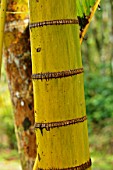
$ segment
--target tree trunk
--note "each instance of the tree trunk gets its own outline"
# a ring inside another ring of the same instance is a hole
[[[5,48],[4,54],[6,71],[7,73],[8,83],[14,110],[14,114],[16,133],[18,144],[18,145],[22,167],[23,170],[32,170],[36,154],[35,134],[33,129],[34,123],[34,114],[33,93],[32,89],[31,72],[32,68],[31,63],[30,46],[29,35],[29,30],[28,25],[29,24],[25,25],[26,13],[18,14],[12,14],[12,10],[14,12],[18,10],[22,12],[22,8],[24,12],[28,10],[27,7],[27,3],[25,3],[17,4],[16,1],[9,0],[8,3],[8,10],[7,8],[8,13],[6,17],[6,24],[4,40]]]
[[[61,169],[90,170],[91,162],[89,152],[87,124],[85,105],[84,95],[83,72],[80,50],[79,29],[76,13],[76,0],[64,0],[60,1],[56,0],[51,0],[47,1],[43,0],[31,0],[29,5],[30,7],[30,24],[32,59],[32,70],[33,74],[32,74],[34,93],[35,123],[37,142],[37,155],[35,163],[33,170],[44,169]]]

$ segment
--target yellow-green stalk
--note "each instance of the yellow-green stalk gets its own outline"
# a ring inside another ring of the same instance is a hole
[[[1,74],[1,68],[2,60],[2,56],[3,42],[4,30],[5,22],[6,10],[7,4],[7,0],[1,0],[1,4],[0,13],[0,76]]]
[[[82,44],[82,42],[86,33],[88,29],[92,19],[97,9],[100,2],[100,0],[96,0],[95,4],[94,5],[91,10],[91,12],[88,18],[88,23],[85,27],[82,33],[81,32],[80,44]]]
[[[77,18],[76,0],[33,0],[29,0],[30,16],[30,26],[31,44],[33,84],[34,90],[34,102],[36,135],[37,137],[37,156],[33,170],[44,169],[65,169],[86,170],[91,170],[91,167],[89,151],[88,136],[86,114],[84,95],[84,89],[83,76],[82,69],[81,70],[80,74],[65,77],[66,70],[70,74],[74,69],[78,69],[82,68],[79,34],[79,24],[53,24],[57,20],[62,22],[69,19],[71,21]],[[63,78],[58,78],[58,74],[64,74]],[[54,76],[55,72],[57,78],[53,78],[52,73]],[[47,21],[51,22],[52,24],[47,24]],[[44,79],[44,76],[47,76],[47,79]]]

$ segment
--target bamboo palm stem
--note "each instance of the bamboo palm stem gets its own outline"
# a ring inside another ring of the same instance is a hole
[[[48,0],[50,1],[42,0],[30,0],[30,25],[29,23],[30,31],[31,42],[32,64],[32,69],[33,75],[32,75],[34,91],[35,124],[37,141],[37,155],[35,163],[33,170],[43,169],[42,170],[49,169],[47,170],[56,169],[62,169],[66,170],[70,169],[77,170],[91,170],[91,164],[89,152],[88,138],[87,127],[87,120],[86,116],[84,95],[83,80],[83,72],[81,56],[80,49],[79,30],[79,26],[77,21],[77,17],[76,0],[60,0],[62,1],[54,0]]]

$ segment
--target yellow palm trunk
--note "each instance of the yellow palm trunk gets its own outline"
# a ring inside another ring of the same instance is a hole
[[[34,90],[35,124],[37,140],[37,156],[36,161],[34,166],[34,170],[41,169],[65,169],[90,170],[91,163],[89,153],[88,137],[86,116],[84,95],[83,74],[82,64],[80,50],[79,32],[79,28],[76,13],[76,0],[60,0],[62,1],[54,0],[45,1],[47,0],[41,0],[36,1],[32,0],[29,5],[30,7],[30,24],[32,59],[32,66],[33,75],[32,75]]]

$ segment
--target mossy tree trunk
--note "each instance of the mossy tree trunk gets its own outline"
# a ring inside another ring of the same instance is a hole
[[[26,12],[28,11],[27,7],[27,3],[19,1],[19,5],[16,0],[9,0],[8,2],[8,6],[7,10],[5,31],[4,40],[5,47],[4,54],[5,64],[7,75],[8,83],[14,110],[14,116],[16,132],[18,146],[22,168],[24,170],[32,170],[36,154],[36,149],[34,128],[34,113],[33,94],[31,76],[31,68],[32,70],[31,61],[30,48],[29,33],[29,29],[28,24],[25,24],[25,18],[27,21],[27,17],[26,13],[20,13],[16,14],[13,12]]]
[[[33,170],[44,169],[60,169],[91,170],[91,163],[89,151],[87,124],[85,104],[84,95],[84,91],[83,72],[80,49],[79,28],[76,13],[76,0],[60,0],[62,1],[54,0],[48,0],[50,1],[42,0],[29,0],[30,14],[30,30],[31,38],[32,68],[32,74],[34,93],[35,123],[37,142],[37,155],[35,163]]]

